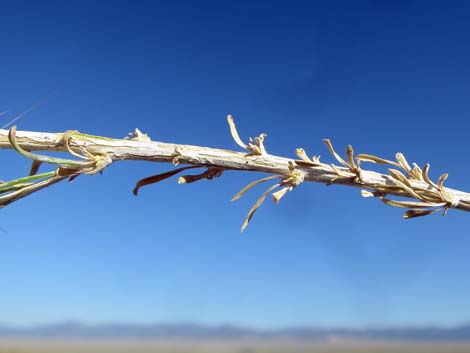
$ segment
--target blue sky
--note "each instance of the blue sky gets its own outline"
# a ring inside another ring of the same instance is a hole
[[[50,132],[71,129],[113,137],[123,137],[137,126],[155,140],[239,150],[229,134],[224,117],[234,114],[242,137],[268,132],[266,147],[270,153],[294,157],[295,148],[301,147],[332,161],[320,139],[330,137],[339,151],[350,142],[357,151],[392,159],[397,150],[419,164],[432,163],[432,177],[449,172],[448,186],[470,191],[467,145],[470,110],[470,5],[464,1],[427,1],[243,2],[237,1],[167,2],[48,2],[19,1],[0,4],[1,88],[0,111],[9,110],[5,122],[41,100],[41,104],[18,122],[18,129]],[[401,218],[401,211],[361,197],[357,189],[308,183],[288,194],[278,206],[266,201],[243,235],[239,233],[240,224],[261,190],[252,191],[235,204],[228,201],[237,191],[260,174],[228,172],[217,180],[177,186],[175,178],[147,188],[136,198],[130,193],[137,179],[171,169],[170,165],[133,162],[113,164],[102,176],[80,177],[71,184],[57,185],[1,210],[0,246],[0,323],[21,325],[76,320],[92,323],[121,322],[178,322],[227,323],[263,327],[306,326],[378,326],[418,324],[458,324],[470,322],[469,215],[458,211],[406,221]],[[3,164],[1,179],[6,180],[26,174],[30,162],[10,151],[0,151]]]

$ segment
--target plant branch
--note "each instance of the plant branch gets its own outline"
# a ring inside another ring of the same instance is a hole
[[[228,116],[230,131],[235,142],[246,151],[240,152],[197,146],[151,141],[149,137],[138,130],[123,139],[119,139],[90,135],[74,131],[68,131],[61,133],[52,133],[17,131],[15,127],[9,130],[0,130],[0,149],[12,149],[35,162],[32,169],[36,171],[40,162],[56,165],[55,171],[39,175],[19,178],[0,185],[0,206],[4,206],[16,200],[64,179],[71,179],[83,174],[94,174],[103,170],[116,161],[135,160],[171,163],[175,166],[181,164],[186,166],[165,173],[145,178],[138,182],[133,190],[136,195],[139,188],[171,177],[185,170],[201,167],[207,170],[195,175],[186,175],[179,178],[178,183],[191,183],[199,180],[220,177],[224,171],[232,170],[262,172],[274,175],[250,183],[235,196],[234,200],[238,199],[249,189],[259,184],[278,178],[268,189],[253,207],[244,223],[242,231],[270,191],[276,204],[287,193],[305,181],[358,187],[362,188],[362,197],[376,197],[389,206],[408,208],[403,217],[409,218],[427,215],[442,210],[444,214],[451,208],[470,212],[470,193],[443,187],[448,174],[443,174],[437,182],[433,182],[428,175],[429,163],[422,169],[414,162],[412,168],[402,153],[396,153],[396,160],[389,160],[367,154],[354,155],[353,146],[347,146],[344,158],[337,153],[328,139],[323,140],[337,164],[322,163],[317,156],[309,157],[303,148],[296,149],[296,159],[270,155],[264,146],[265,133],[244,143],[238,134],[232,117]],[[390,165],[389,174],[383,174],[363,169],[361,165],[367,162]],[[80,159],[64,159],[34,154],[32,151],[67,152]],[[390,195],[399,197],[393,200],[389,198]]]

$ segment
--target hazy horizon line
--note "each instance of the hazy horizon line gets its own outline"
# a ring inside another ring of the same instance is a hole
[[[23,323],[12,323],[0,321],[0,328],[25,329],[60,326],[80,326],[89,328],[111,326],[123,326],[148,327],[165,326],[169,327],[181,326],[179,327],[188,326],[210,328],[226,328],[243,329],[257,331],[276,331],[296,329],[335,330],[339,330],[343,329],[350,330],[376,330],[399,329],[427,329],[431,328],[444,329],[456,329],[464,327],[470,327],[470,320],[458,323],[448,324],[450,323],[408,323],[386,324],[366,324],[362,325],[346,324],[333,324],[329,325],[321,324],[293,324],[266,326],[267,325],[253,325],[241,323],[222,322],[216,323],[211,323],[197,320],[163,321],[141,322],[129,320],[114,320],[94,322],[86,320],[74,319],[59,319],[50,321]]]

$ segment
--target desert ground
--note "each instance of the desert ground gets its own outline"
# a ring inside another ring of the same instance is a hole
[[[214,342],[192,342],[137,340],[88,340],[84,341],[76,340],[12,339],[0,339],[0,353],[125,353],[238,353],[470,353],[470,343],[442,343],[356,342],[309,343],[287,342],[264,342],[252,341]]]

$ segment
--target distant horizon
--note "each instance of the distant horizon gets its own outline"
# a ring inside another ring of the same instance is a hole
[[[71,319],[63,319],[61,320],[26,323],[11,323],[0,321],[0,328],[12,328],[25,329],[41,327],[68,326],[100,327],[111,326],[126,326],[143,327],[166,326],[174,327],[175,326],[193,326],[211,328],[229,327],[257,331],[274,331],[296,329],[311,329],[328,330],[332,329],[363,330],[376,329],[380,330],[395,329],[417,329],[426,328],[453,329],[465,327],[470,327],[470,320],[452,324],[444,323],[412,323],[390,324],[354,325],[341,324],[335,325],[309,324],[269,326],[253,325],[241,323],[221,322],[217,323],[213,322],[194,321],[157,321],[159,320],[144,322],[119,320],[94,322],[85,320]]]
[[[100,339],[133,339],[215,341],[260,340],[268,342],[282,341],[311,342],[326,342],[342,340],[356,340],[402,342],[470,342],[470,325],[451,327],[439,327],[435,326],[423,327],[393,327],[345,328],[297,327],[273,329],[260,329],[231,325],[204,325],[191,323],[142,325],[128,324],[88,325],[75,322],[47,325],[38,325],[20,328],[0,325],[0,338],[25,339],[78,339],[86,341]]]

